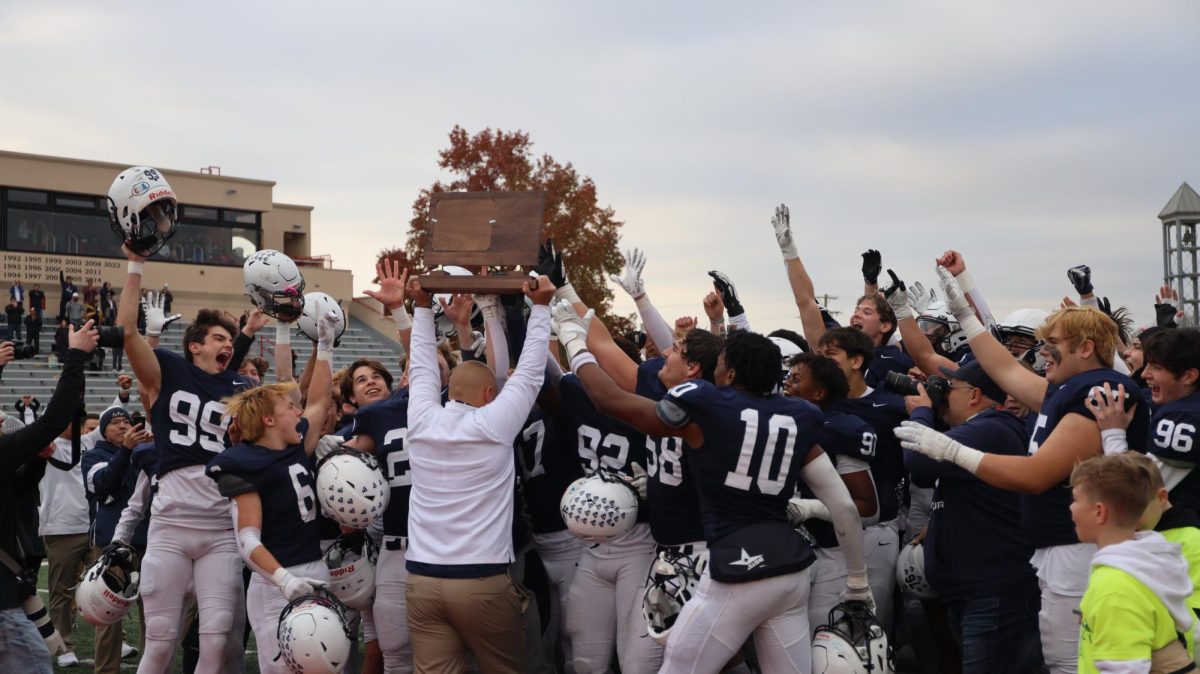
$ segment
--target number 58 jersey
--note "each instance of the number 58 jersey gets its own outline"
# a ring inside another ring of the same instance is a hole
[[[824,424],[824,417],[818,408],[804,400],[774,395],[761,398],[751,396],[731,387],[718,387],[704,380],[692,380],[672,388],[658,406],[659,417],[669,425],[681,427],[689,421],[699,425],[704,437],[702,448],[686,448],[698,483],[705,537],[709,544],[745,526],[767,522],[786,522],[787,501],[797,489],[805,457],[817,442]]]
[[[227,529],[231,527],[229,501],[219,493],[214,482],[205,475],[205,466],[228,447],[226,407],[223,401],[250,384],[235,372],[207,373],[188,362],[181,356],[157,347],[154,351],[161,370],[161,390],[150,412],[158,458],[157,472],[158,488],[152,506],[152,515],[165,523],[204,529]]]

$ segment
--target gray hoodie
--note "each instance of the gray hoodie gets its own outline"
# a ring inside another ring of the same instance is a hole
[[[1091,566],[1109,566],[1128,573],[1152,591],[1165,606],[1175,622],[1178,632],[1187,633],[1198,625],[1187,602],[1193,590],[1186,561],[1182,557],[1180,546],[1165,539],[1161,534],[1151,531],[1139,531],[1133,540],[1107,546],[1097,551],[1092,559]]]

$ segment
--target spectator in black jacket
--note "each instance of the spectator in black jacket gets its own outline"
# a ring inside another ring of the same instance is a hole
[[[29,425],[36,421],[41,404],[36,398],[29,394],[25,394],[13,405],[17,412],[17,418],[25,424]]]
[[[28,312],[24,320],[26,328],[26,341],[40,351],[40,335],[43,325],[41,311],[31,307]]]
[[[59,316],[66,316],[66,304],[70,301],[72,296],[77,293],[77,288],[73,283],[71,277],[65,277],[60,269],[60,282],[61,290]]]
[[[20,340],[21,336],[22,316],[25,311],[15,298],[11,298],[8,304],[5,308],[5,313],[7,320],[9,338],[15,340]]]
[[[60,317],[59,322],[59,326],[56,330],[54,338],[54,350],[60,361],[64,360],[69,347],[69,343],[68,334],[69,330],[68,323],[65,317]]]
[[[22,468],[41,453],[52,450],[51,443],[72,421],[84,391],[84,364],[98,343],[98,332],[88,322],[78,331],[70,331],[68,342],[70,347],[56,389],[42,417],[26,428],[16,418],[6,417],[0,421],[0,550],[21,569],[36,547],[36,541],[29,541],[29,523],[37,521],[37,499],[28,493],[29,479],[17,479]],[[0,672],[51,672],[49,652],[37,630],[21,609],[21,594],[18,575],[8,563],[0,564],[0,629],[10,647],[0,652]],[[0,366],[5,365],[12,355],[11,347],[0,348]],[[37,483],[36,479],[31,482],[35,490]]]
[[[41,289],[39,284],[35,284],[29,294],[29,306],[38,310],[39,314],[44,314],[46,305],[45,300],[45,293]]]

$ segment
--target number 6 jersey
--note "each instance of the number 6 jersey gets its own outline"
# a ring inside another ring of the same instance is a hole
[[[161,391],[150,411],[150,416],[158,457],[157,475],[158,487],[152,506],[152,516],[165,523],[209,530],[231,529],[229,500],[219,493],[215,483],[205,475],[205,468],[213,457],[228,448],[226,406],[222,401],[250,384],[235,372],[208,373],[187,362],[182,356],[157,347],[154,351],[161,370]]]
[[[710,544],[746,526],[767,522],[787,523],[786,510],[788,500],[797,489],[806,456],[818,440],[824,424],[824,417],[817,407],[806,401],[774,395],[762,398],[753,397],[732,387],[718,387],[704,380],[692,380],[672,388],[658,406],[659,417],[670,426],[681,427],[689,421],[698,425],[703,433],[703,446],[697,449],[687,448],[699,489],[705,538]]]

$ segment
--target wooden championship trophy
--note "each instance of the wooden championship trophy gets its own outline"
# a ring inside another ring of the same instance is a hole
[[[431,194],[430,221],[423,258],[426,265],[491,266],[520,266],[527,271],[536,265],[542,236],[545,202],[544,191],[524,192],[445,192]],[[422,289],[432,293],[520,294],[524,282],[537,283],[525,273],[464,276],[454,276],[440,270],[418,276]]]

